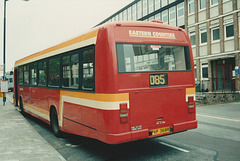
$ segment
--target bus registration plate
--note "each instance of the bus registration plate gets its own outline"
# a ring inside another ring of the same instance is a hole
[[[150,130],[150,133],[148,134],[153,135],[165,134],[170,133],[172,128],[170,127],[165,127],[163,128],[162,128]]]

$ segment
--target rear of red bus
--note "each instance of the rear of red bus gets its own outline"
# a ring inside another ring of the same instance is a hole
[[[98,139],[111,144],[156,137],[167,135],[195,128],[197,128],[195,96],[195,87],[194,68],[192,52],[189,38],[185,31],[179,28],[152,22],[127,22],[123,23],[110,24],[99,30],[99,33],[96,48],[96,77],[96,85],[95,89],[97,93],[119,93],[128,95],[128,100],[119,103],[119,110],[111,111],[99,112],[98,117],[99,124],[98,135]]]

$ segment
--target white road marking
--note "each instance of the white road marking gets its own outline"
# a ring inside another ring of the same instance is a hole
[[[177,147],[163,142],[159,142],[160,144],[173,148],[186,153],[190,152],[190,151]]]
[[[234,119],[223,117],[211,115],[205,114],[195,114],[198,116],[206,117],[218,119],[231,121],[240,122],[240,120],[236,119]]]

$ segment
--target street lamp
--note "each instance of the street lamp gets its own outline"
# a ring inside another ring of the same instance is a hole
[[[9,0],[4,0],[4,19],[3,34],[3,71],[4,69],[3,74],[3,80],[6,80],[6,62],[5,64],[6,60],[5,56],[6,46],[6,2]],[[3,92],[3,105],[5,105],[6,99],[6,94],[7,93]],[[25,1],[30,1],[28,0],[22,0]]]

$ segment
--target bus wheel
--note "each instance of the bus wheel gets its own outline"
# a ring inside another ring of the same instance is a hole
[[[22,97],[20,97],[20,112],[23,116],[25,113],[23,108],[23,104]]]
[[[51,127],[53,132],[56,137],[62,137],[62,133],[59,128],[58,117],[57,118],[57,113],[55,109],[52,109],[50,113],[50,119]]]

